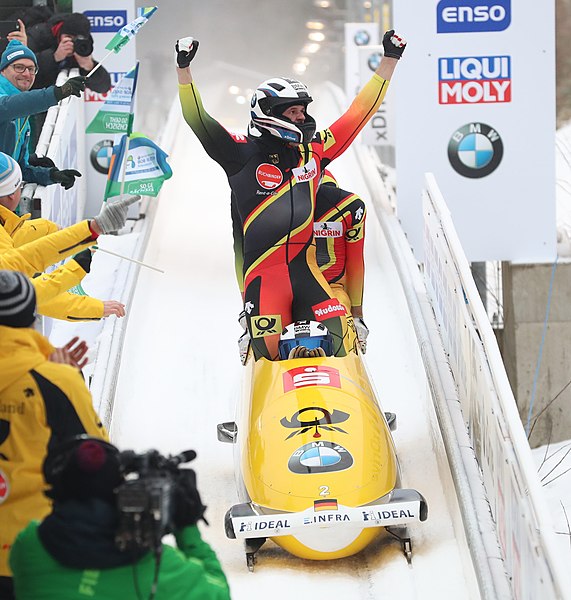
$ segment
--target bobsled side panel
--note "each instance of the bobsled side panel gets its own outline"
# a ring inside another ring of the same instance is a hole
[[[391,435],[359,359],[355,354],[344,358],[302,359],[274,362],[258,360],[253,367],[250,405],[242,429],[241,470],[249,498],[256,504],[285,512],[303,511],[321,499],[334,498],[344,505],[358,506],[372,502],[392,491],[397,482],[397,462]]]

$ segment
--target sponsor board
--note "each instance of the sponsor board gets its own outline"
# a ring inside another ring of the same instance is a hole
[[[507,29],[511,22],[511,0],[439,0],[437,7],[437,33],[495,32]]]
[[[280,169],[274,165],[267,163],[263,163],[256,168],[256,179],[258,183],[262,188],[271,190],[276,188],[283,182],[283,175]]]
[[[232,524],[237,539],[244,539],[260,537],[260,532],[265,537],[274,537],[300,534],[313,527],[331,527],[358,526],[363,528],[376,527],[384,527],[409,523],[420,520],[420,500],[360,507],[349,507],[339,504],[335,510],[325,510],[316,512],[314,506],[302,512],[273,515],[259,515],[247,517],[232,517]]]
[[[440,58],[438,63],[439,77],[439,104],[448,104],[504,103],[511,102],[511,56],[505,55],[501,56],[459,57]]]
[[[305,366],[289,370],[283,374],[283,380],[284,392],[288,392],[297,389],[310,386],[327,386],[341,388],[341,384],[339,372],[336,368],[321,365],[319,366]]]
[[[342,223],[338,222],[314,222],[314,237],[319,238],[339,238],[343,236],[343,227]]]
[[[83,13],[88,19],[90,23],[92,33],[115,33],[127,24],[127,10],[87,10]]]

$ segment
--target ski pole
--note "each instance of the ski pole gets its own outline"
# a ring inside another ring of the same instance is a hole
[[[129,257],[124,256],[106,249],[104,249],[98,246],[94,246],[93,249],[115,256],[122,259],[130,261],[139,265],[143,266],[161,273],[164,273],[164,270],[158,268],[147,264]]]

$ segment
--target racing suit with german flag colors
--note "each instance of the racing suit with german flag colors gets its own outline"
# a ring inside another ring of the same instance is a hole
[[[329,163],[345,151],[380,105],[390,82],[374,74],[342,116],[311,143],[294,146],[265,133],[259,137],[232,134],[206,112],[195,83],[179,84],[179,95],[184,117],[208,153],[226,172],[232,192],[233,207],[243,231],[243,245],[244,305],[255,358],[276,359],[280,331],[292,321],[308,319],[322,321],[333,336],[335,355],[345,355],[344,338],[347,334],[346,309],[334,295],[317,264],[313,228],[317,190],[322,171]]]
[[[358,195],[341,189],[334,177],[329,171],[325,170],[317,196],[315,214],[314,233],[318,266],[334,290],[337,296],[350,311],[352,307],[361,307],[363,300],[364,276],[364,246],[366,211],[365,203]],[[339,294],[339,289],[344,291],[344,299]]]

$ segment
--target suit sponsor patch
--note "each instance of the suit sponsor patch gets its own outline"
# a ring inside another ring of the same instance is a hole
[[[337,222],[314,222],[314,236],[317,238],[339,238],[343,236],[343,227],[341,223]]]
[[[265,189],[275,189],[283,182],[283,175],[279,168],[274,165],[267,163],[262,163],[256,170],[256,178],[259,185]]]
[[[330,299],[313,306],[312,309],[317,320],[322,321],[334,317],[338,317],[346,315],[346,310],[342,303],[335,298],[334,299]]]
[[[258,338],[278,334],[282,331],[281,319],[281,315],[261,315],[252,317],[251,322],[252,334],[254,338]]]
[[[292,169],[295,178],[298,183],[303,183],[311,180],[315,178],[317,174],[317,167],[316,162],[313,157],[310,161],[301,167],[296,168]]]

